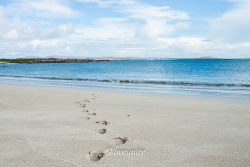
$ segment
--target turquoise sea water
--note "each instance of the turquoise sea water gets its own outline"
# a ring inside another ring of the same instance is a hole
[[[250,60],[131,60],[127,61],[112,61],[102,62],[80,63],[36,64],[0,64],[0,82],[9,83],[37,84],[58,86],[77,87],[104,88],[149,92],[166,93],[191,94],[221,95],[228,96],[235,96],[250,97]]]

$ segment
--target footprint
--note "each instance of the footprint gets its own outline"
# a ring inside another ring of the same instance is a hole
[[[86,104],[81,104],[78,106],[85,108],[86,106]]]
[[[119,138],[114,138],[113,141],[117,144],[125,144],[128,140],[128,138],[126,137],[117,137]]]
[[[96,116],[96,113],[90,113],[87,115]]]
[[[83,101],[87,102],[91,102],[89,100],[86,99]]]
[[[107,131],[107,130],[103,128],[104,129],[100,129],[96,131],[101,134],[105,134]]]
[[[103,124],[104,125],[108,125],[110,123],[105,120],[103,121],[99,121],[101,122],[97,121],[96,123]]]
[[[97,151],[99,152],[90,152],[84,157],[90,161],[98,161],[103,158],[105,154],[101,151]]]
[[[92,118],[88,117],[80,117],[83,119],[90,120]]]
[[[82,112],[90,112],[87,110],[82,110]]]
[[[127,116],[129,117],[131,115],[128,114]]]

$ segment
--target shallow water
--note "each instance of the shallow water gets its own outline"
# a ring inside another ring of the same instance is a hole
[[[147,91],[161,93],[195,94],[234,96],[250,97],[250,60],[131,60],[127,61],[116,61],[81,63],[69,63],[47,64],[0,64],[0,82],[32,84],[53,85],[72,87],[85,87],[104,88],[119,89],[137,91]]]

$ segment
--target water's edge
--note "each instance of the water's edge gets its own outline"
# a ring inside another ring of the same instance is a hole
[[[5,76],[0,76],[0,83],[9,84],[27,85],[38,86],[44,86],[66,88],[78,88],[106,90],[112,90],[130,92],[150,93],[163,94],[189,95],[213,96],[230,97],[250,98],[249,86],[247,84],[246,89],[240,89],[238,85],[218,84],[195,84],[183,83],[185,84],[180,83],[174,84],[176,83],[165,84],[167,85],[161,84],[155,84],[159,86],[155,88],[148,81],[146,84],[142,84],[142,82],[136,83],[132,82],[106,81],[98,81],[91,79],[69,79],[61,78],[63,79],[57,78],[37,77]],[[198,88],[196,87],[197,85],[202,87]],[[137,84],[141,87],[139,89]],[[224,88],[220,90],[221,86]],[[133,85],[136,84],[136,86]],[[191,87],[194,86],[194,88]]]

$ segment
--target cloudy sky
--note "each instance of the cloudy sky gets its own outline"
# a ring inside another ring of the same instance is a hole
[[[8,58],[21,57],[79,57],[83,58],[90,57],[144,57],[148,58],[157,57],[159,58],[198,57],[208,56],[217,57],[239,58],[250,57],[250,0],[0,0],[0,57]]]

